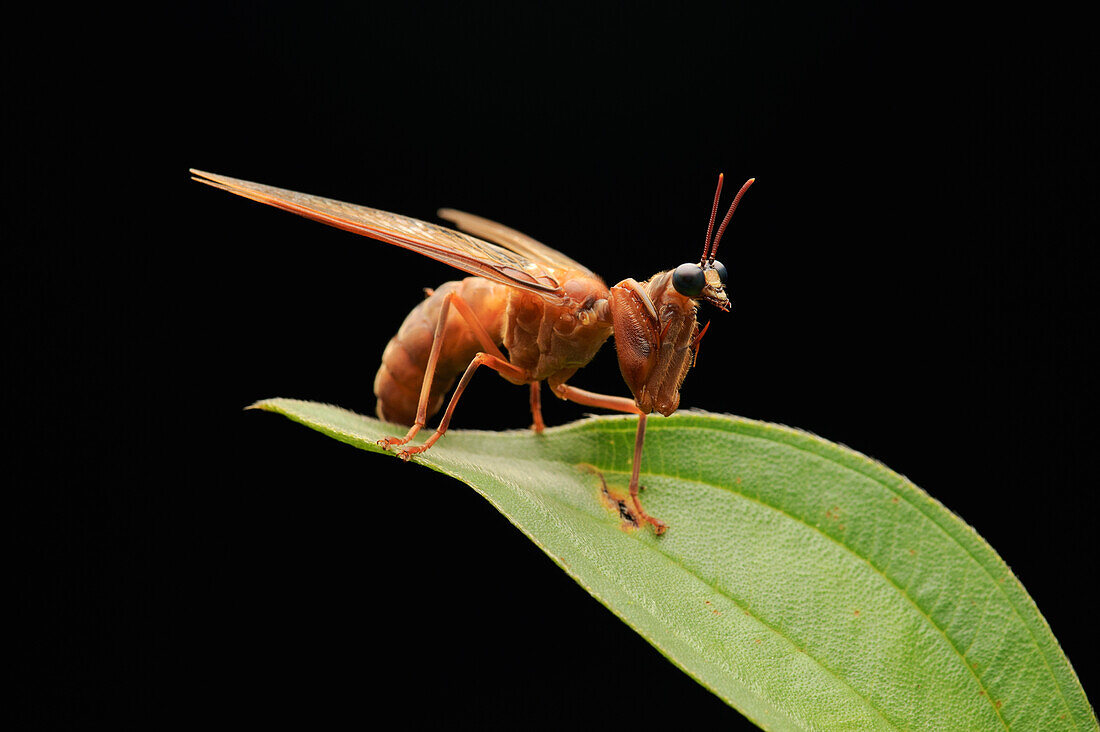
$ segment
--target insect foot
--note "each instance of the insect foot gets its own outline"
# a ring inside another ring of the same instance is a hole
[[[641,485],[637,485],[637,490],[631,490],[631,496],[632,508],[627,507],[633,521],[640,526],[648,524],[652,526],[656,535],[661,535],[669,528],[667,523],[648,514],[642,506],[638,496],[638,492],[646,488]]]
[[[633,497],[634,509],[632,516],[639,525],[649,524],[653,527],[655,534],[661,535],[669,528],[667,523],[650,515],[645,512],[636,496]],[[639,489],[644,490],[644,486],[639,486]]]
[[[389,450],[391,447],[407,443],[407,439],[392,437],[378,439],[375,443],[384,449]]]
[[[427,450],[429,446],[422,445],[418,446],[414,446],[401,450],[396,455],[404,461],[408,462],[413,455],[421,453]]]

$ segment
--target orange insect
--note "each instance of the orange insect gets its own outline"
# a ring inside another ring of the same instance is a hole
[[[378,416],[384,421],[410,426],[405,435],[379,441],[385,447],[401,447],[397,455],[405,459],[430,448],[446,431],[459,398],[479,366],[489,366],[512,384],[529,384],[534,431],[544,430],[539,390],[544,379],[558,397],[585,405],[639,415],[629,488],[632,517],[638,525],[650,524],[659,535],[668,525],[645,512],[638,497],[640,465],[647,415],[656,410],[667,417],[679,407],[681,386],[703,335],[695,316],[700,298],[727,312],[730,305],[725,293],[726,269],[715,257],[720,240],[739,202],[755,179],[749,179],[737,194],[716,233],[713,229],[723,181],[720,174],[701,259],[657,274],[643,284],[629,278],[610,288],[594,272],[559,252],[506,226],[463,212],[443,208],[438,215],[456,225],[461,232],[391,213],[192,169],[194,180],[343,229],[409,249],[474,275],[442,285],[411,311],[385,350],[374,384]],[[593,393],[565,383],[589,361],[614,332],[620,369],[634,399]],[[445,394],[461,376],[436,431],[421,445],[407,444],[442,406]]]

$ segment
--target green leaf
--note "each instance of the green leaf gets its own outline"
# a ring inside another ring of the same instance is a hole
[[[636,422],[630,417],[596,417],[544,432],[452,432],[415,460],[471,485],[586,589],[684,671],[766,729],[950,729],[1097,730],[1097,721],[1078,679],[1038,609],[1006,564],[974,530],[909,481],[861,454],[798,430],[740,418],[692,412],[649,421],[642,469],[645,509],[671,526],[663,536],[625,526],[592,467],[605,477],[613,495],[626,491]],[[381,453],[375,442],[396,428],[333,406],[275,398],[253,406],[278,413],[357,447]]]

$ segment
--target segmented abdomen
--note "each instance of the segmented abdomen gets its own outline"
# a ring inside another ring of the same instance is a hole
[[[410,426],[415,422],[420,393],[431,350],[440,310],[448,293],[456,291],[471,308],[496,344],[502,345],[508,288],[479,277],[469,277],[459,281],[446,282],[412,310],[385,349],[374,383],[374,392],[377,398],[376,412],[381,420]],[[449,310],[443,342],[431,387],[426,418],[430,418],[442,407],[445,395],[476,354],[483,349],[456,307],[452,306]]]

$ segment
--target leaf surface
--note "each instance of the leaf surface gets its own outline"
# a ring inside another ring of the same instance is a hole
[[[624,525],[614,501],[627,490],[636,421],[629,417],[590,418],[543,433],[450,431],[437,445],[414,460],[469,484],[507,517],[566,572],[679,667],[760,726],[776,730],[844,729],[1097,730],[1097,721],[1071,665],[1030,597],[1004,562],[972,528],[902,476],[859,453],[804,432],[747,419],[697,412],[683,412],[648,422],[642,473],[644,507],[671,527],[662,537]],[[334,406],[274,398],[253,407],[278,413],[359,448],[382,453],[375,442],[397,428]]]

